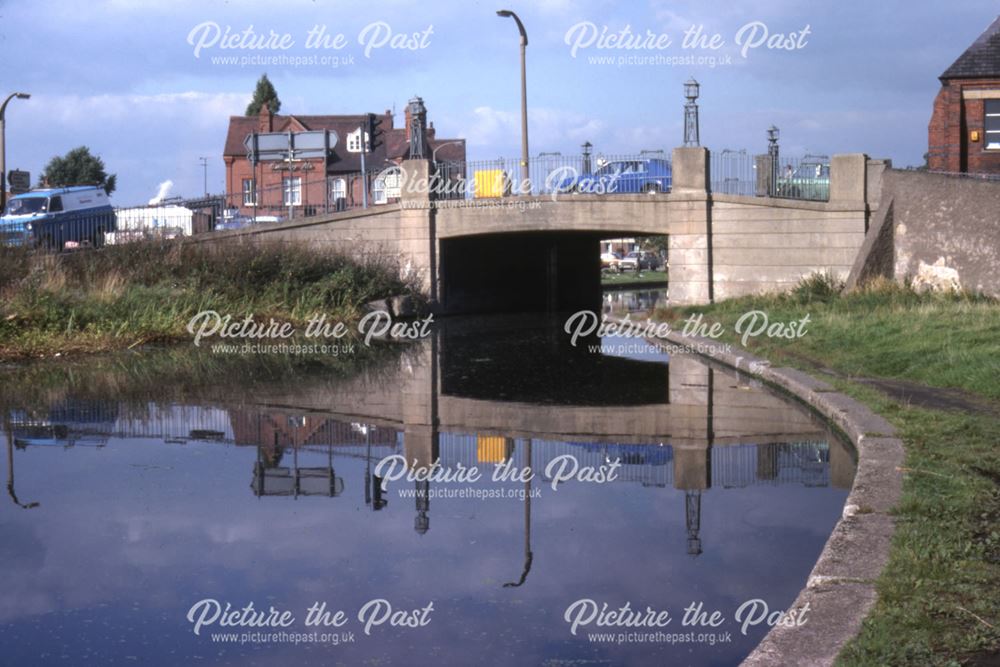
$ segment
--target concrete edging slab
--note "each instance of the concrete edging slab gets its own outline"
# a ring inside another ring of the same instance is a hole
[[[809,604],[808,622],[798,627],[775,626],[741,664],[747,667],[832,665],[845,644],[859,632],[862,622],[876,601],[875,581],[888,561],[895,521],[890,512],[901,498],[904,446],[893,425],[861,403],[836,391],[828,384],[796,369],[771,367],[770,362],[737,347],[710,339],[687,336],[672,331],[664,336],[646,338],[653,345],[689,349],[691,353],[751,374],[797,398],[839,428],[847,435],[858,453],[858,467],[841,518],[834,527],[806,583],[791,608],[802,609]]]

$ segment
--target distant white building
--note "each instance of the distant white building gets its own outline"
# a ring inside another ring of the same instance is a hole
[[[151,238],[161,238],[170,239],[182,236],[189,236],[194,232],[192,224],[194,213],[191,209],[176,205],[152,206],[121,209],[116,209],[116,231],[107,233],[106,242],[110,245]]]

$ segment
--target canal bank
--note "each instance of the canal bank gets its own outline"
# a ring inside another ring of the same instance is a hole
[[[697,348],[699,355],[738,371],[746,372],[799,400],[841,430],[853,445],[857,454],[858,471],[843,511],[793,608],[809,610],[809,622],[801,625],[777,625],[742,664],[748,667],[832,665],[843,648],[859,631],[876,598],[875,581],[887,562],[894,525],[891,513],[899,501],[902,475],[903,445],[893,426],[860,403],[836,391],[831,385],[792,368],[772,368],[767,360],[709,338],[671,333],[659,338],[647,338],[651,343],[671,348],[682,347]]]
[[[0,291],[4,296],[0,311],[0,360],[72,355],[132,348],[150,343],[166,343],[190,340],[189,321],[199,313],[214,311],[238,320],[248,316],[299,325],[318,312],[330,319],[353,323],[359,319],[367,302],[397,295],[416,295],[415,286],[400,279],[398,268],[387,257],[376,255],[354,258],[334,252],[276,244],[256,246],[239,243],[216,247],[200,244],[166,241],[137,243],[63,254],[37,254],[21,248],[0,247]]]
[[[808,335],[793,341],[756,337],[749,340],[747,360],[770,362],[807,373],[888,419],[905,445],[905,463],[898,467],[903,479],[902,497],[890,516],[896,528],[888,561],[873,585],[878,596],[857,637],[844,646],[837,664],[850,665],[892,664],[913,665],[989,664],[1000,643],[996,620],[1000,614],[995,597],[986,593],[1000,587],[1000,562],[995,527],[1000,515],[1000,503],[995,480],[1000,469],[995,434],[1000,431],[996,362],[1000,337],[1000,308],[995,301],[964,295],[919,295],[902,288],[885,285],[846,295],[814,287],[790,295],[747,298],[695,309],[660,310],[658,317],[678,322],[696,311],[708,322],[719,322],[727,332],[720,340],[738,345],[733,326],[744,312],[761,309],[777,320],[792,320],[810,312],[812,320]],[[815,394],[810,381],[797,389],[806,395]],[[865,479],[864,449],[857,484]],[[872,387],[889,387],[890,395]]]

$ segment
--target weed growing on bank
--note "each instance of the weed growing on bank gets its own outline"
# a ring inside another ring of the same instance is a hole
[[[251,314],[299,323],[318,311],[346,321],[357,317],[362,305],[371,300],[413,291],[413,286],[400,281],[398,267],[378,254],[356,258],[333,252],[296,246],[235,244],[224,246],[171,242],[149,242],[106,247],[99,250],[61,254],[39,254],[16,248],[0,248],[0,357],[13,357],[114,349],[186,337],[185,325],[194,314],[207,309],[240,317]]]

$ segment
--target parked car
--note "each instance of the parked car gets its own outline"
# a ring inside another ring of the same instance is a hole
[[[619,269],[622,271],[638,271],[640,267],[640,261],[639,252],[633,251],[625,255],[619,262]]]
[[[592,174],[579,175],[564,179],[558,186],[559,191],[585,194],[652,193],[669,192],[672,184],[672,169],[669,160],[650,158],[632,160],[617,160],[606,163]]]
[[[611,252],[601,253],[601,266],[602,270],[619,270],[619,263],[623,257],[620,254]]]
[[[105,190],[98,186],[74,186],[72,187],[38,189],[12,197],[0,221],[0,237],[5,245],[26,245],[58,250],[84,246],[101,247],[105,240],[105,233],[115,231],[116,227],[115,214]]]
[[[824,156],[806,155],[794,171],[789,163],[779,174],[776,185],[777,196],[800,199],[815,200],[825,200],[829,199],[830,175],[829,157]]]
[[[662,261],[660,257],[657,253],[648,251],[641,251],[638,253],[639,267],[640,270],[656,270],[660,268]]]

